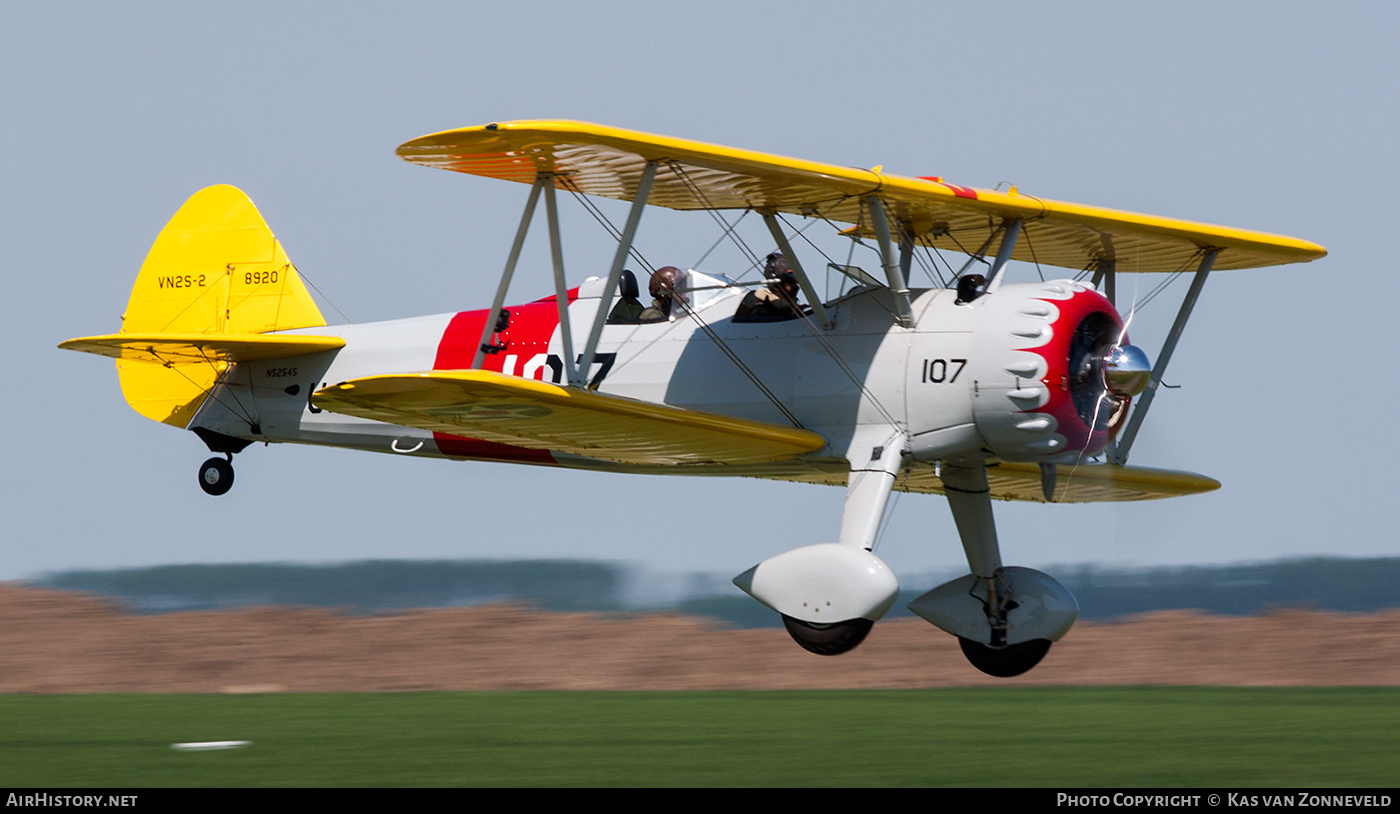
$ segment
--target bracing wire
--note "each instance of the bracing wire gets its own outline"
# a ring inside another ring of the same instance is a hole
[[[1023,222],[1020,231],[1020,237],[1026,241],[1027,247],[1031,253],[1032,261],[1035,266],[1041,282],[1045,282],[1045,276],[1042,269],[1035,252],[1029,229],[1027,223]]]
[[[726,229],[696,261],[691,266],[691,268],[699,268],[710,255],[717,248],[728,238],[730,233],[737,227],[752,210],[747,208],[733,223],[728,225]]]
[[[762,264],[757,255],[742,239],[734,230],[738,220],[731,226],[711,203],[701,188],[686,172],[684,168],[679,162],[671,161],[666,164],[680,180],[702,204],[706,211],[717,224],[721,225],[723,233],[728,235],[740,251],[752,263],[749,271],[761,267]]]
[[[921,270],[929,277],[931,285],[939,288],[948,287],[943,279],[941,271],[938,267],[934,255],[929,246],[922,246],[916,243],[916,247],[912,253],[913,258],[917,261]],[[917,249],[923,248],[922,255]]]
[[[804,428],[803,424],[761,380],[715,332],[689,303],[677,297],[674,302],[680,302],[686,312],[706,334],[711,340],[755,386],[795,427]]]
[[[857,376],[837,350],[829,341],[821,327],[817,325],[810,315],[800,309],[795,309],[804,325],[823,350],[837,365],[848,378],[891,425],[897,425],[897,421],[866,386],[863,380]],[[780,218],[785,226],[788,225],[785,219]],[[822,253],[829,261],[829,257]]]
[[[678,162],[667,162],[673,172],[692,193],[721,228],[721,235],[706,251],[696,266],[712,253],[724,239],[729,238],[751,262],[750,272],[761,265],[757,255],[736,232],[737,226],[752,209],[747,209],[731,222],[719,214],[701,189]],[[677,299],[687,313],[710,339],[755,386],[794,426],[802,427],[801,422],[757,375],[712,328],[688,302]],[[810,315],[798,309],[798,314],[808,332],[842,372],[889,423],[896,424],[896,420],[879,401],[831,343]],[[621,239],[621,232],[587,197],[565,179],[564,185],[613,239]],[[805,234],[806,228],[795,228],[779,214],[780,223],[796,236],[800,237],[829,263],[834,264],[834,260]],[[649,265],[632,246],[628,251],[651,270]],[[819,214],[821,220],[831,225],[830,220]],[[858,240],[852,242],[851,252],[853,257],[854,245]]]
[[[250,426],[258,423],[248,409],[244,407],[232,388],[222,387],[232,372],[234,366],[230,365],[221,372],[218,368],[216,362],[220,361],[205,356],[204,361],[216,374],[215,384],[207,391],[214,400],[228,411],[243,418]],[[175,372],[197,389],[204,387],[181,370],[181,364],[164,360],[152,349],[150,353],[157,358],[164,367]],[[219,397],[218,392],[222,388],[234,401],[234,405],[230,405]]]
[[[566,178],[561,178],[565,188],[604,229],[614,240],[620,242],[622,233],[588,196],[580,191]],[[628,255],[646,270],[648,274],[654,273],[655,269],[634,244],[629,246]]]
[[[686,301],[677,297],[673,302],[679,302],[691,318],[695,321],[711,340],[750,381],[795,427],[803,428],[801,422],[761,380],[714,331]],[[601,211],[592,206],[592,202],[569,184],[567,188],[581,201],[599,223],[616,239],[621,239],[621,233]],[[673,162],[670,166],[708,207],[703,194],[684,174],[683,170]],[[716,214],[712,208],[708,210],[725,229],[726,233],[732,236],[734,227],[743,216],[730,224]],[[647,268],[649,273],[655,270],[633,247],[628,252]],[[752,258],[755,266],[759,264],[753,253],[734,235],[737,246]]]
[[[1161,293],[1172,283],[1186,271],[1178,270],[1170,274],[1163,282],[1159,284],[1143,298],[1141,302],[1136,305],[1140,308],[1144,306]]]
[[[830,264],[834,264],[834,260],[805,234],[805,231],[818,221],[814,219],[809,220],[809,223],[801,228],[794,228],[781,213],[776,213],[778,219],[785,226],[793,230],[794,235],[801,238],[809,246],[816,251]]]
[[[949,275],[949,282],[945,284],[950,287],[956,279],[956,272],[953,268],[950,261],[944,256],[941,250],[935,246],[928,248],[932,255],[936,256],[937,260],[941,260]],[[941,282],[942,279],[942,273],[940,269],[938,277]],[[935,268],[937,268],[936,261]]]
[[[797,308],[797,313],[808,331],[833,361],[881,414],[892,424],[896,423],[893,417],[879,402],[831,344],[820,327],[816,325],[809,315]],[[686,310],[707,334],[783,414],[798,427],[802,426],[796,418],[758,378],[696,312],[687,306]],[[679,164],[673,163],[671,168],[706,207],[712,206],[701,189],[689,177]],[[737,235],[733,235],[733,227],[711,210],[717,221],[725,226],[726,233],[734,236],[736,244],[752,258],[756,268],[758,264],[757,255],[752,253]],[[808,243],[812,243],[802,229],[792,229],[786,219],[779,214],[777,219],[787,228]],[[829,257],[818,248],[814,246],[829,262]]]
[[[349,324],[353,324],[353,322],[328,296],[324,294],[306,274],[298,269],[296,270],[304,281],[338,314]]]
[[[960,252],[969,256],[969,261],[977,260],[986,264],[985,253],[995,236],[996,232],[993,232],[976,252],[971,251],[966,248],[956,236],[953,231],[949,230],[946,235],[954,242]],[[954,278],[958,276],[957,272],[954,272]]]

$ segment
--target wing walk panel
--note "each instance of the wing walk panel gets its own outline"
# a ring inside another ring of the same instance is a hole
[[[412,374],[375,376],[352,380],[317,391],[312,400],[318,408],[369,419],[533,449],[546,449],[586,457],[640,465],[735,465],[785,460],[825,447],[825,438],[813,432],[638,401],[481,370],[443,370]]]
[[[1006,219],[1023,219],[1025,240],[1018,241],[1012,259],[1081,270],[1112,261],[1120,272],[1175,271],[1190,267],[1201,249],[1221,249],[1215,269],[1238,269],[1307,261],[1326,255],[1324,247],[1296,238],[1038,198],[944,183],[941,179],[904,177],[578,122],[517,120],[426,135],[398,147],[398,154],[412,163],[531,184],[538,172],[556,172],[556,185],[596,196],[632,200],[647,161],[661,162],[648,203],[678,210],[768,208],[796,216],[818,215],[839,222],[857,224],[863,234],[871,235],[861,198],[877,193],[894,219],[906,225],[920,244],[952,251],[979,247]]]

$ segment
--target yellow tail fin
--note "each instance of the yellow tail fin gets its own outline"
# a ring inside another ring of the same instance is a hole
[[[121,333],[145,336],[170,334],[216,336],[258,334],[327,324],[295,269],[248,195],[233,186],[217,185],[198,191],[175,213],[152,246],[139,273],[124,314]],[[116,361],[123,393],[132,408],[147,418],[186,428],[228,363],[222,359],[193,360],[174,356],[162,363],[124,357]]]

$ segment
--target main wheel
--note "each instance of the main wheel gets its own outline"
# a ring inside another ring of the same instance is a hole
[[[996,649],[959,636],[959,642],[965,656],[972,665],[984,673],[997,677],[1012,677],[1025,673],[1037,665],[1048,652],[1052,643],[1046,639],[1037,639]]]
[[[783,614],[783,622],[789,634],[801,647],[815,654],[830,656],[837,655],[850,651],[862,642],[867,636],[874,624],[872,620],[860,618],[829,624],[811,624]]]
[[[202,489],[208,494],[216,496],[223,495],[231,489],[234,479],[234,471],[230,463],[222,458],[210,458],[201,465],[199,473],[199,483]]]

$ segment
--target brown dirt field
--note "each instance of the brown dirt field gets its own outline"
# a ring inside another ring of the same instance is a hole
[[[1079,623],[1036,669],[1017,679],[991,679],[965,663],[955,640],[917,619],[880,622],[862,647],[840,657],[817,657],[799,649],[781,629],[727,630],[701,619],[662,614],[633,616],[539,612],[517,606],[435,609],[374,616],[354,616],[321,609],[270,607],[228,611],[133,616],[108,600],[80,594],[0,583],[0,693],[156,692],[306,692],[543,689],[633,690],[821,688],[910,688],[991,685],[1234,685],[1239,686],[1400,685],[1400,610],[1368,615],[1285,610],[1255,617],[1227,617],[1176,611],[1147,614],[1116,623]]]

